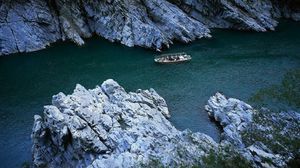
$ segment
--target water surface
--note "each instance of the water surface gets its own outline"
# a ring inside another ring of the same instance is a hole
[[[18,54],[0,58],[0,155],[1,167],[20,167],[23,162],[31,160],[31,145],[30,136],[34,114],[41,114],[43,110],[43,105],[50,104],[51,96],[61,91],[67,94],[71,93],[77,82],[88,88],[93,88],[106,79],[112,78],[119,82],[128,91],[134,91],[139,88],[144,89],[153,88],[166,99],[172,116],[171,121],[178,129],[182,130],[188,128],[194,131],[200,131],[212,136],[215,140],[219,140],[219,130],[209,119],[204,109],[205,104],[211,95],[218,91],[222,92],[231,97],[235,97],[247,101],[257,90],[280,83],[285,73],[290,70],[300,68],[300,23],[288,22],[286,21],[278,27],[277,32],[261,33],[232,31],[228,30],[217,30],[213,31],[214,38],[199,40],[188,45],[176,44],[166,52],[188,52],[194,59],[189,63],[174,65],[158,65],[153,62],[153,55],[158,53],[140,48],[130,48],[117,44],[113,44],[99,38],[89,39],[83,48],[70,43],[59,43],[43,51],[25,54]]]

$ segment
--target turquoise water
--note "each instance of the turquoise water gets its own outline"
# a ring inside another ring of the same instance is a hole
[[[175,44],[168,52],[178,52],[185,51],[192,55],[193,60],[188,63],[173,65],[158,65],[153,62],[153,56],[158,53],[140,48],[130,48],[117,44],[113,44],[99,38],[89,39],[83,48],[70,43],[60,43],[42,51],[26,54],[18,54],[0,58],[0,157],[1,167],[20,167],[23,162],[31,160],[31,146],[30,135],[33,122],[33,115],[42,113],[44,105],[51,103],[51,96],[61,91],[71,93],[77,82],[88,88],[92,88],[106,79],[112,78],[119,82],[128,91],[134,91],[139,88],[146,89],[152,87],[162,96],[166,99],[172,116],[171,121],[179,130],[188,128],[194,131],[200,131],[212,136],[215,140],[219,140],[219,130],[209,119],[204,109],[205,102],[216,92],[220,91],[231,97],[247,100],[260,89],[280,83],[285,73],[290,70],[300,68],[300,23],[286,21],[278,27],[277,32],[261,33],[232,31],[228,30],[213,30],[213,39],[202,39],[187,45]]]

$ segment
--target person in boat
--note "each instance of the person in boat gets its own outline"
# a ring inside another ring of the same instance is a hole
[[[167,59],[169,61],[174,61],[174,58],[172,56],[168,56]]]

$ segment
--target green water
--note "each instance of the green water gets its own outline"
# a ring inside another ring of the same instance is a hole
[[[167,52],[179,52],[184,51],[192,55],[193,59],[190,63],[174,65],[158,65],[153,62],[153,55],[158,53],[140,48],[130,48],[117,44],[113,44],[99,38],[89,39],[84,47],[78,47],[70,43],[61,43],[54,45],[48,49],[28,54],[19,54],[0,58],[0,157],[1,167],[19,167],[23,162],[31,159],[31,146],[30,135],[34,114],[42,114],[43,106],[51,102],[51,96],[61,91],[71,93],[77,82],[88,88],[92,88],[106,79],[112,78],[119,82],[128,91],[134,91],[139,88],[146,89],[152,87],[167,100],[172,117],[171,122],[180,130],[188,128],[194,131],[200,131],[212,136],[215,140],[219,140],[219,130],[209,119],[204,109],[205,102],[216,92],[220,91],[231,97],[235,97],[246,101],[259,90],[280,83],[285,73],[291,70],[300,68],[300,23],[284,21],[278,28],[276,32],[262,33],[232,31],[228,30],[214,30],[212,39],[202,39],[187,45],[176,44]]]

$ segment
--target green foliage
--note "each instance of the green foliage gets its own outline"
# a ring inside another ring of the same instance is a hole
[[[286,104],[291,107],[294,107],[298,109],[300,108],[300,69],[296,69],[285,74],[284,78],[281,83],[280,85],[274,85],[268,88],[262,89],[258,91],[255,95],[250,98],[250,101],[258,105],[259,106],[265,106],[271,109],[275,110],[284,110],[281,108],[286,108],[284,104]]]
[[[265,112],[256,112],[254,115],[254,122],[248,126],[246,130],[242,132],[242,139],[246,146],[251,145],[256,142],[261,142],[267,146],[274,154],[279,154],[287,159],[291,159],[288,162],[289,167],[300,167],[300,139],[299,135],[300,129],[300,122],[296,119],[288,118],[290,117],[285,118],[277,112],[275,113],[271,111]],[[292,153],[293,158],[290,158]],[[284,112],[280,113],[284,115]]]
[[[164,165],[159,161],[161,160],[155,159],[151,159],[148,164],[143,164],[139,167],[155,168],[164,168]]]
[[[300,137],[296,136],[299,131],[300,133],[300,126],[296,123],[292,124],[287,122],[285,122],[278,120],[274,124],[274,122],[271,115],[264,114],[260,113],[256,113],[254,116],[254,123],[260,125],[261,125],[266,128],[272,128],[270,129],[263,130],[255,128],[255,125],[250,125],[248,129],[242,133],[243,142],[247,145],[251,145],[255,142],[261,142],[263,143],[270,149],[275,153],[283,155],[285,155],[289,153],[297,154],[299,152],[300,146]],[[282,133],[283,128],[284,129],[286,133]]]
[[[176,167],[181,168],[188,168],[186,167],[195,168],[250,168],[251,166],[250,162],[245,159],[236,151],[231,147],[224,147],[226,148],[221,148],[217,151],[215,151],[211,150],[207,155],[201,158],[196,159],[194,164],[192,165],[177,164]],[[142,164],[141,167],[158,168],[164,168],[165,166],[157,159],[153,159],[147,164]]]
[[[124,131],[128,126],[125,121],[121,116],[120,119],[118,121],[120,125],[120,126]]]
[[[23,162],[21,166],[23,168],[30,168],[30,162],[26,162],[28,161],[24,162]]]
[[[286,100],[292,105],[294,105],[299,108],[300,106],[300,69],[294,71],[292,71],[286,74],[284,79],[282,83],[282,88],[283,92],[279,95],[279,99],[281,97]]]
[[[291,160],[287,163],[288,165],[288,167],[293,168],[299,168],[300,166],[300,156],[295,157],[297,158]]]
[[[203,158],[203,165],[199,167],[210,168],[246,168],[251,167],[251,165],[249,161],[248,161],[244,158],[236,151],[231,147],[225,147],[227,148],[223,148],[218,151],[210,151],[210,152],[207,156]]]

